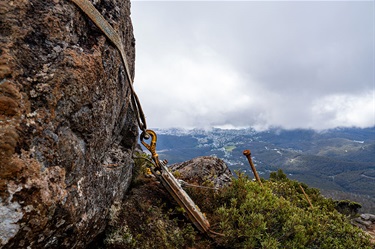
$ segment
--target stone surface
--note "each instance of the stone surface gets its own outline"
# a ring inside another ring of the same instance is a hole
[[[231,182],[231,172],[223,160],[217,158],[206,156],[198,157],[188,161],[181,163],[171,165],[169,169],[173,172],[178,171],[178,178],[184,181],[191,183],[195,183],[199,185],[203,185],[207,181],[213,182],[213,187],[219,188]]]
[[[371,222],[375,223],[375,215],[373,214],[364,213],[366,214],[362,214],[360,215],[361,219],[368,221],[372,221]]]
[[[129,106],[129,89],[119,53],[94,24],[70,1],[55,0],[51,1],[25,0],[0,2],[0,185],[0,248],[84,248],[91,240],[105,228],[109,207],[114,203],[121,200],[130,182],[133,162],[131,158],[138,133],[135,123],[134,114]],[[124,43],[131,73],[134,73],[135,44],[130,16],[130,1],[115,0],[93,0],[94,5],[119,33]]]
[[[366,213],[364,214],[362,214],[358,217],[354,218],[351,220],[352,224],[357,226],[364,230],[365,232],[371,236],[371,240],[375,246],[375,216],[374,214],[370,214]]]

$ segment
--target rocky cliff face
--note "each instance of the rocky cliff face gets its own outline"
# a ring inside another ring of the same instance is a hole
[[[132,167],[131,157],[138,133],[135,123],[134,114],[129,106],[129,89],[119,53],[94,24],[70,0],[23,0],[21,1],[0,1],[0,52],[1,56],[0,63],[0,248],[82,248],[104,229],[109,209],[114,202],[121,200],[130,182]],[[134,73],[134,41],[130,16],[130,2],[121,0],[93,0],[94,5],[120,34],[126,50],[130,71]]]

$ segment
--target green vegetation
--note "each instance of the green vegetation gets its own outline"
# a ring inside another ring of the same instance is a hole
[[[311,209],[299,187],[300,183],[288,180],[281,170],[277,174],[272,174],[270,181],[265,181],[262,189],[256,182],[250,181],[245,175],[239,175],[238,179],[234,180],[232,186],[222,192],[222,199],[227,201],[214,212],[220,225],[220,231],[226,235],[219,242],[220,246],[234,248],[371,248],[371,244],[362,231],[350,224],[348,218],[336,211],[334,202],[322,197],[317,189],[310,189],[307,185],[303,186],[314,206]]]
[[[347,214],[353,214],[350,208],[359,209],[358,203],[348,202],[337,202],[323,197],[317,189],[311,188],[304,184],[289,179],[281,170],[271,173],[269,181],[263,180],[263,188],[243,174],[238,173],[238,178],[232,180],[232,184],[218,191],[201,188],[190,188],[186,190],[200,208],[207,216],[211,225],[211,229],[224,235],[210,239],[198,233],[184,216],[184,212],[172,201],[162,187],[151,178],[147,178],[142,174],[145,170],[137,169],[138,175],[133,188],[120,208],[112,208],[117,213],[112,215],[111,226],[105,239],[105,248],[255,248],[374,248],[366,234],[358,228],[350,224],[348,215],[341,214],[336,209],[344,209]],[[301,190],[301,184],[312,203],[313,207],[311,208]],[[210,187],[210,181],[204,184]],[[141,169],[146,167],[143,162]]]
[[[225,146],[224,149],[228,152],[232,152],[235,148],[236,150],[236,146],[232,145],[233,146]]]

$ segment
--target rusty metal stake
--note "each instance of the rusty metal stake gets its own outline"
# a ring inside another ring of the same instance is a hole
[[[249,150],[244,150],[243,153],[247,158],[252,170],[255,177],[259,184],[263,187],[262,183],[259,176],[253,163],[251,157],[251,151]]]

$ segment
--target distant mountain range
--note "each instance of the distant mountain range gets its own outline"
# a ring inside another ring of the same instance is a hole
[[[349,199],[359,202],[364,206],[362,211],[375,213],[375,127],[363,129],[355,128],[337,128],[322,132],[300,129],[293,130],[273,129],[261,132],[250,129],[231,130],[214,128],[210,130],[195,129],[191,130],[175,129],[154,129],[158,135],[157,149],[160,159],[167,159],[170,164],[189,160],[199,156],[215,156],[224,160],[232,171],[237,170],[243,171],[251,175],[252,173],[245,157],[242,153],[244,149],[250,149],[252,153],[252,158],[261,177],[268,178],[270,172],[276,171],[280,168],[287,174],[290,179],[295,179],[317,188],[321,189],[322,193],[328,197],[339,199]]]

